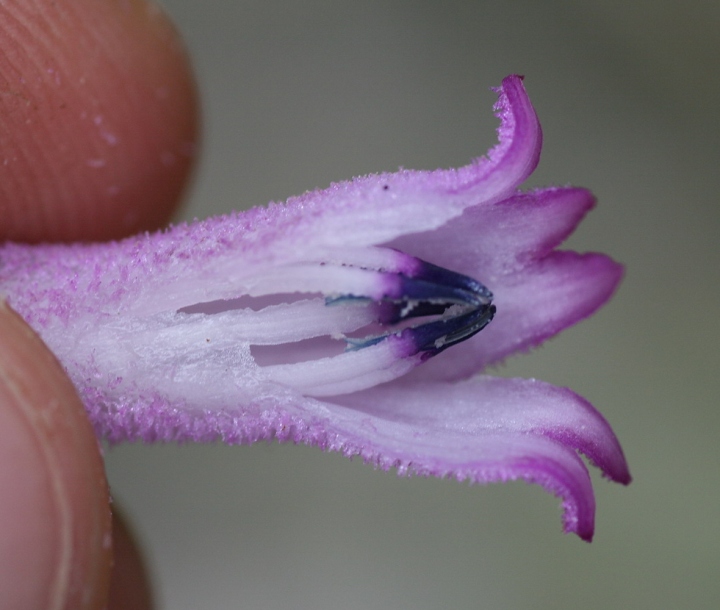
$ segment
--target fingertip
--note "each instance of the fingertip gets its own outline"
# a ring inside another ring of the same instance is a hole
[[[0,82],[5,92],[0,99],[0,237],[18,241],[103,240],[157,228],[168,221],[186,183],[193,163],[198,123],[197,98],[189,60],[171,22],[155,5],[141,0],[76,0],[72,2],[36,1],[0,4]]]
[[[107,485],[98,443],[74,388],[56,360],[30,328],[5,304],[0,301],[0,469],[0,525],[0,586],[3,602],[18,608],[102,608],[106,605],[109,585],[111,546],[111,526]]]

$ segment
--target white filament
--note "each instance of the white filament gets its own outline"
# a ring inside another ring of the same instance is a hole
[[[420,362],[416,357],[403,357],[398,354],[397,342],[385,340],[372,346],[355,351],[349,351],[336,356],[296,363],[263,367],[263,372],[272,381],[293,387],[306,395],[319,397],[345,394],[362,390],[397,378],[407,373]]]
[[[419,363],[417,356],[407,356],[407,343],[397,338],[383,340],[371,346],[334,355],[317,358],[308,351],[303,341],[324,337],[342,340],[349,333],[363,333],[362,329],[378,322],[374,301],[383,297],[388,285],[388,276],[380,272],[351,266],[328,264],[301,264],[272,269],[242,281],[243,286],[233,293],[231,300],[219,302],[219,311],[212,307],[218,303],[184,304],[181,310],[159,312],[151,315],[119,316],[99,326],[86,328],[74,351],[92,350],[91,358],[117,374],[118,379],[133,379],[135,370],[154,376],[158,390],[170,384],[189,384],[191,379],[202,379],[204,391],[213,396],[229,384],[239,388],[258,383],[278,384],[310,396],[340,395],[361,390],[400,377]],[[352,295],[369,299],[348,299],[328,306],[323,297],[273,304],[257,311],[243,306],[243,296],[260,297],[271,295],[293,299],[293,293],[316,293],[335,296]],[[252,350],[252,346],[274,346],[275,354],[292,356],[287,359],[280,357],[263,367]],[[373,263],[395,264],[404,255],[387,250],[371,257]],[[368,335],[378,332],[375,328],[366,330]],[[290,364],[277,364],[289,360]]]

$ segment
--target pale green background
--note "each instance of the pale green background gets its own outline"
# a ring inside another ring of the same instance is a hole
[[[720,343],[719,216],[720,3],[668,1],[374,1],[164,0],[192,51],[204,101],[206,135],[201,164],[183,216],[188,219],[276,200],[358,174],[402,167],[433,168],[464,164],[494,143],[493,95],[488,90],[510,72],[522,72],[544,127],[546,146],[533,184],[570,183],[592,187],[601,202],[569,244],[576,249],[606,251],[627,265],[627,276],[617,297],[600,314],[531,355],[512,361],[500,373],[537,377],[575,389],[604,411],[623,443],[635,480],[628,489],[595,478],[598,506],[596,540],[591,546],[561,532],[556,500],[535,487],[522,484],[470,487],[450,481],[406,479],[306,447],[264,445],[251,447],[121,446],[107,452],[113,494],[129,513],[146,547],[161,599],[166,609],[520,609],[557,608],[720,609],[720,435],[718,349]]]

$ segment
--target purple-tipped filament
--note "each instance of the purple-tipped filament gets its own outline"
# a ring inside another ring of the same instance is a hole
[[[282,304],[301,319],[294,342],[276,340],[264,343],[275,347],[266,350],[256,347],[253,352],[268,379],[296,388],[307,395],[324,396],[355,392],[399,377],[427,359],[476,334],[492,320],[495,312],[491,292],[481,283],[471,278],[397,252],[402,261],[395,268],[371,269],[345,264],[324,263],[294,268],[291,284],[321,287],[330,276],[347,289],[340,294],[322,290],[323,313],[318,308],[320,299],[309,299]],[[324,356],[319,341],[311,339],[320,335],[344,341],[347,349],[340,353]],[[324,333],[310,332],[309,327],[314,325],[310,318],[324,326]],[[271,315],[273,306],[256,313]],[[289,279],[288,273],[282,273],[283,279]],[[279,326],[285,326],[277,315]],[[278,310],[277,314],[291,313]]]

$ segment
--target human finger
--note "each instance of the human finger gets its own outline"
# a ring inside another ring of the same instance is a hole
[[[57,361],[31,329],[4,302],[0,303],[0,460],[0,608],[27,609],[97,609],[105,607],[109,585],[111,554],[111,525],[108,490],[98,444],[77,393]]]
[[[188,57],[172,24],[156,5],[140,0],[74,0],[70,3],[47,0],[0,3],[0,215],[0,238],[20,241],[105,240],[159,227],[167,222],[186,183],[192,164],[197,135],[197,99]]]

